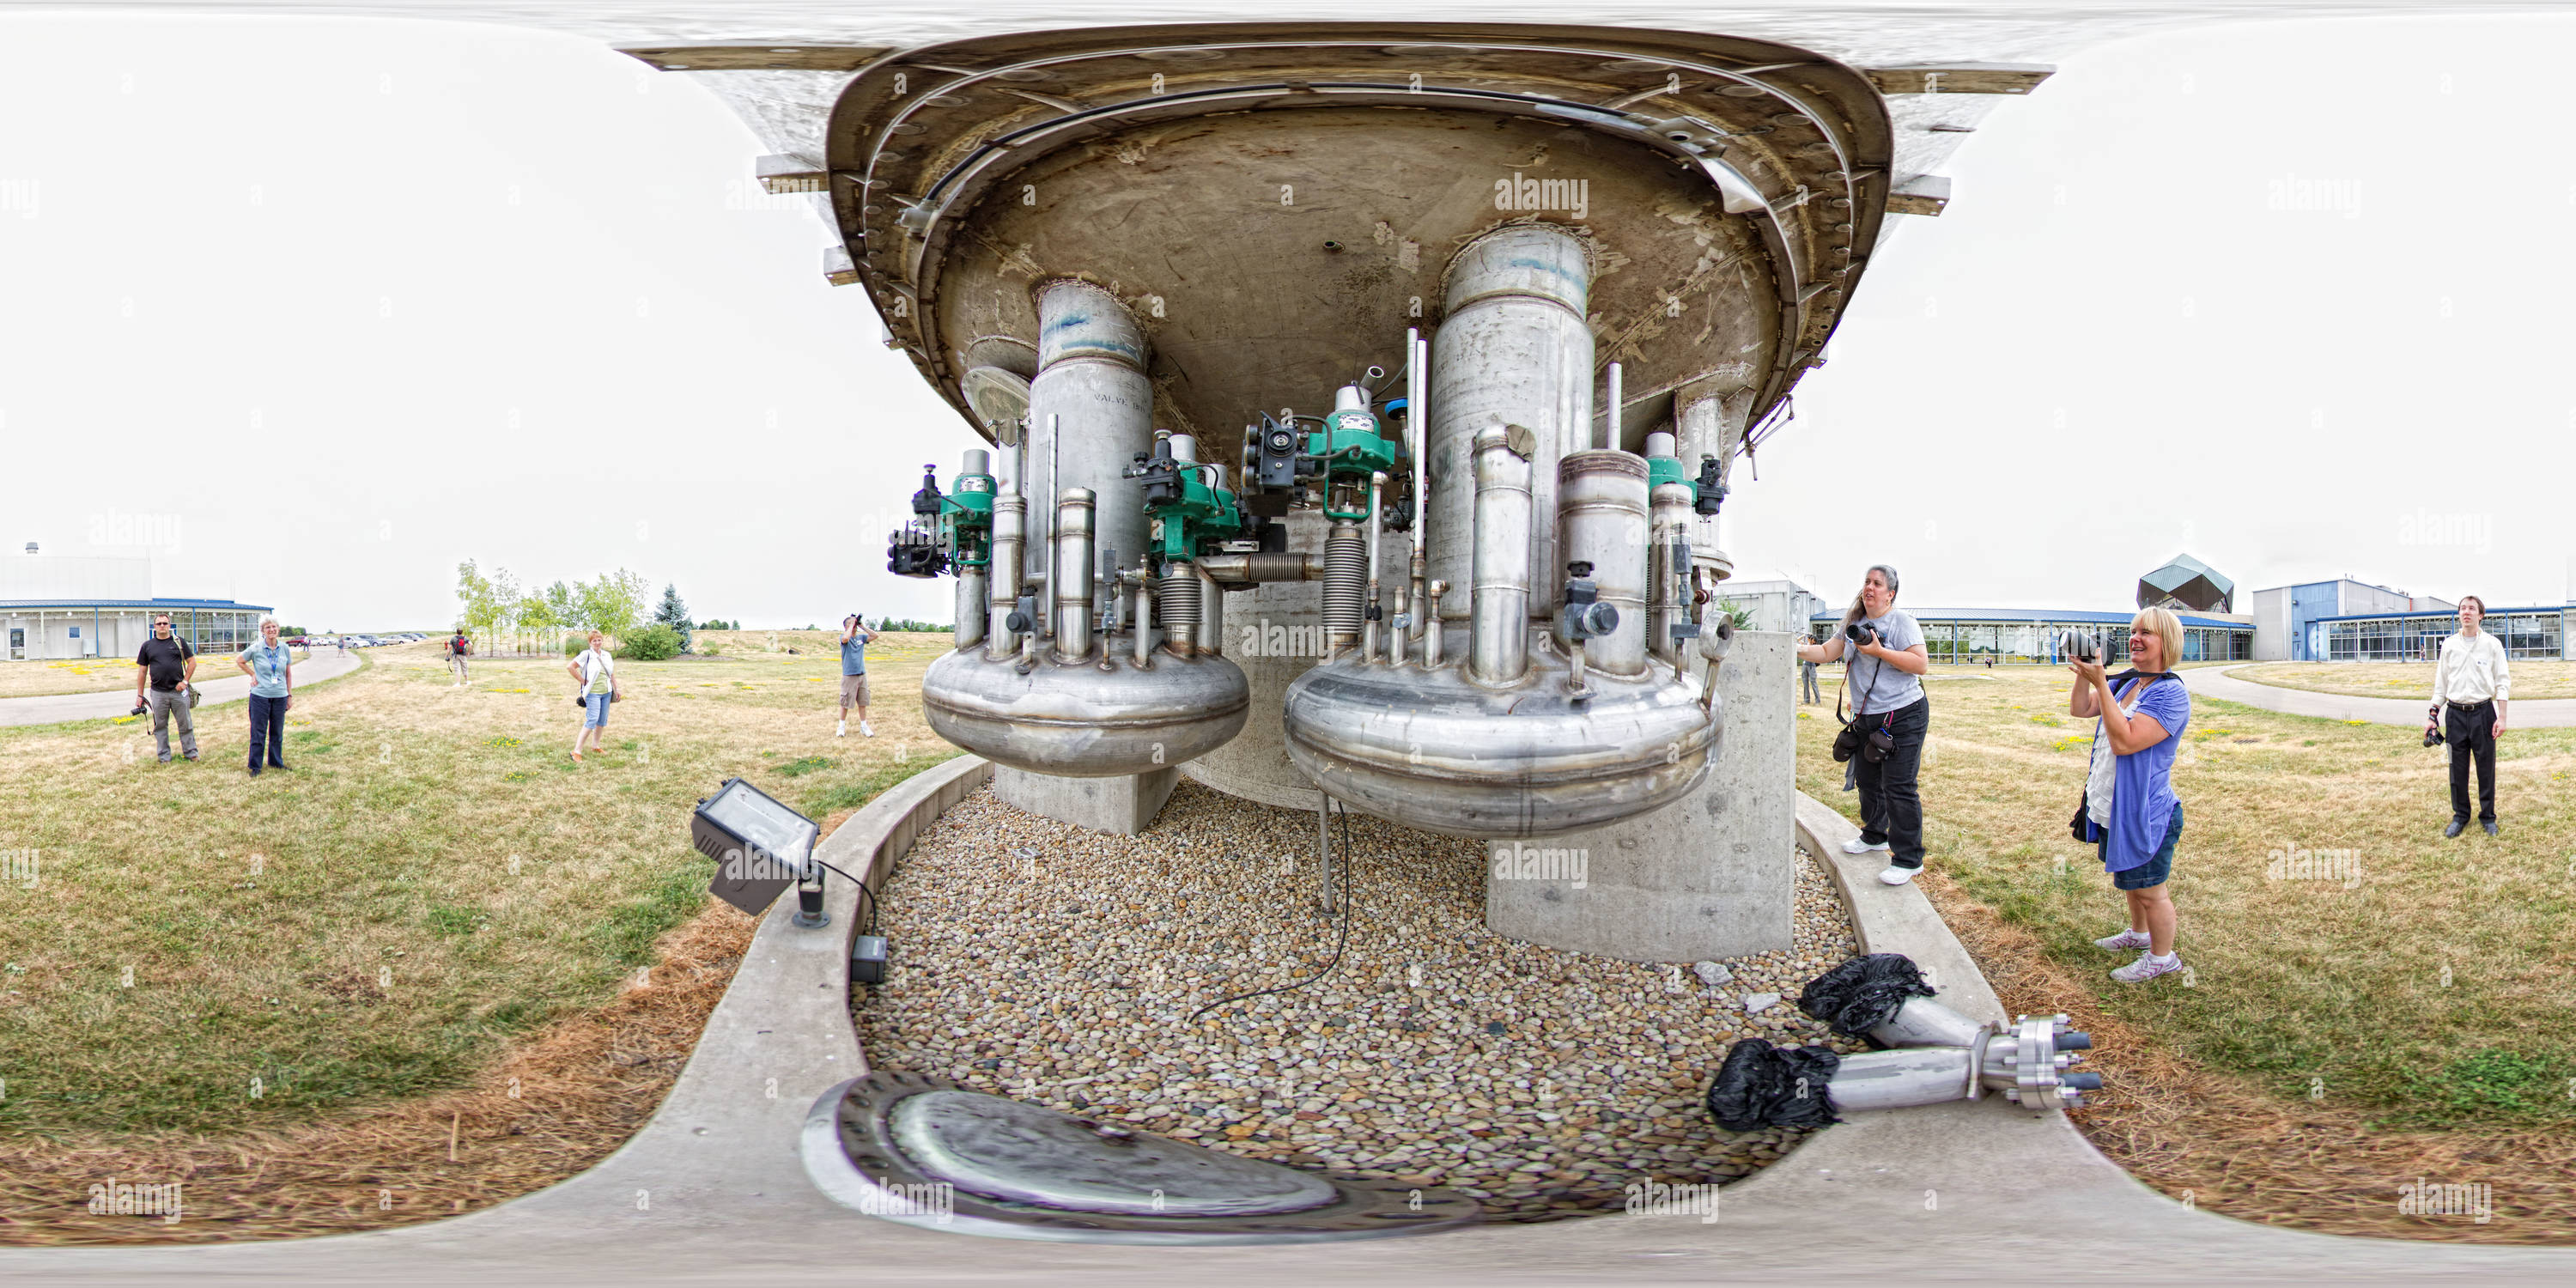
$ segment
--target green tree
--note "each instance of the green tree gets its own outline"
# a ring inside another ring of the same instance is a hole
[[[553,619],[550,606],[543,596],[532,591],[519,598],[515,619],[518,628],[523,634],[536,636],[541,643],[546,634],[557,625]]]
[[[604,573],[591,582],[577,583],[576,590],[580,605],[579,623],[586,628],[601,630],[613,638],[620,638],[636,629],[643,612],[649,584],[638,574],[622,568],[613,573]]]
[[[657,624],[670,627],[679,640],[679,651],[688,652],[693,629],[685,604],[677,592],[675,585],[667,582],[653,620]]]
[[[459,563],[456,593],[460,606],[457,622],[470,634],[479,638],[489,633],[498,615],[493,582],[481,574],[475,561],[467,560]]]
[[[552,630],[559,631],[575,628],[582,624],[579,596],[572,586],[559,578],[543,591],[547,619]]]

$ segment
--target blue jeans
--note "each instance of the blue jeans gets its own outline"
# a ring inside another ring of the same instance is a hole
[[[287,697],[265,697],[254,694],[248,698],[250,731],[249,738],[248,768],[255,773],[263,768],[262,755],[264,746],[268,765],[283,767],[282,749],[288,702]]]
[[[608,717],[612,694],[598,693],[585,694],[586,706],[584,721],[584,728],[604,728]]]

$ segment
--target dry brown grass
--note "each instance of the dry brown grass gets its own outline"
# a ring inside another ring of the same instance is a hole
[[[0,661],[0,699],[133,689],[137,669],[129,655],[100,659],[37,661]],[[200,681],[239,675],[232,653],[204,653],[196,675]],[[308,655],[304,649],[295,649],[292,654],[299,663]]]
[[[650,984],[631,988],[603,1007],[575,1014],[534,1035],[465,1086],[399,1104],[354,1112],[295,1127],[218,1135],[81,1136],[53,1141],[18,1139],[0,1145],[0,1244],[39,1245],[224,1242],[314,1235],[413,1224],[496,1205],[580,1173],[605,1158],[649,1118],[678,1076],[709,1013],[721,998],[756,923],[727,905],[712,904],[660,942]],[[130,1183],[182,1183],[184,1217],[179,1222],[88,1213],[88,1186],[114,1179]]]
[[[2576,1244],[2576,1140],[2559,1131],[2411,1131],[2382,1129],[2352,1106],[2284,1099],[2180,1057],[2150,1028],[2108,1012],[2073,972],[2053,962],[2035,935],[2009,924],[1936,871],[1920,881],[2012,1014],[2069,1013],[2096,1044],[2086,1067],[2104,1075],[2104,1092],[2071,1117],[2098,1149],[2167,1196],[2246,1220],[2336,1234],[2514,1244]],[[2484,1225],[2467,1216],[2416,1216],[2399,1212],[2399,1186],[2421,1181],[2491,1184],[2495,1211]]]
[[[2283,687],[2351,696],[2430,700],[2434,663],[2351,663],[2273,663],[2246,667],[2232,673],[2235,678]],[[2510,663],[2512,694],[2515,699],[2576,698],[2576,663],[2547,660],[2517,660]]]
[[[953,753],[921,721],[917,679],[944,636],[874,648],[876,738],[833,738],[838,654],[627,662],[605,754],[575,767],[567,755],[578,720],[561,659],[477,662],[472,686],[453,688],[434,642],[370,652],[367,670],[300,694],[290,719],[289,772],[243,777],[245,722],[234,708],[200,724],[204,763],[155,766],[147,734],[104,722],[0,730],[0,852],[41,852],[39,880],[0,884],[0,1071],[0,1243],[262,1237],[420,1221],[521,1194],[584,1169],[625,1139],[658,1102],[722,983],[749,923],[705,899],[706,866],[686,846],[689,806],[737,774],[810,813],[836,819],[882,788]],[[189,1218],[177,1225],[87,1217],[86,1186],[108,1178],[187,1185]],[[449,1117],[461,1114],[459,1163],[445,1162]],[[631,988],[647,964],[655,987]]]

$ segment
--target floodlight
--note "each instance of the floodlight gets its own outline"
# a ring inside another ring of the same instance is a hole
[[[810,877],[819,906],[820,873],[812,861],[812,851],[820,830],[817,824],[739,778],[731,778],[711,797],[699,802],[692,818],[692,846],[718,864],[708,892],[750,914],[758,917],[781,891]],[[823,924],[804,920],[816,907],[799,916],[799,924]]]

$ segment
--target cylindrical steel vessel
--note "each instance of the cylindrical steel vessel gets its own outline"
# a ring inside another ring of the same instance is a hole
[[[1587,450],[1568,454],[1559,462],[1559,548],[1564,576],[1578,563],[1589,563],[1599,602],[1613,606],[1620,616],[1612,632],[1585,642],[1586,669],[1621,676],[1637,676],[1645,671],[1647,560],[1650,534],[1646,461],[1642,457],[1616,450]],[[1560,644],[1568,643],[1559,627]]]
[[[1516,682],[1526,670],[1530,592],[1527,556],[1533,533],[1532,463],[1524,454],[1530,447],[1527,435],[1490,425],[1474,438],[1473,551],[1470,618],[1469,671],[1481,683],[1499,685]]]
[[[1026,500],[1015,492],[1005,491],[996,497],[993,521],[991,571],[988,608],[988,656],[998,661],[1015,656],[1020,649],[1019,636],[1007,626],[1007,619],[1014,610],[1022,579]]]
[[[1452,258],[1446,277],[1446,313],[1431,354],[1431,403],[1426,447],[1429,494],[1427,575],[1457,585],[1477,585],[1473,533],[1463,520],[1473,506],[1472,442],[1477,433],[1491,426],[1518,424],[1535,432],[1532,482],[1537,513],[1553,515],[1557,459],[1582,444],[1591,420],[1594,340],[1586,315],[1591,268],[1586,242],[1553,224],[1506,224],[1471,242]],[[1556,555],[1553,523],[1533,531],[1521,582],[1531,590],[1530,612],[1552,613],[1564,561]],[[1470,606],[1458,597],[1446,606],[1452,619],[1468,616]]]
[[[1959,1047],[1912,1047],[1843,1056],[1827,1088],[1810,1088],[1810,1094],[1827,1094],[1833,1110],[1848,1113],[1923,1106],[1968,1098],[1979,1077],[1973,1050]]]
[[[1013,767],[1059,776],[1104,777],[1138,774],[1183,763],[1219,748],[1241,731],[1249,712],[1249,685],[1242,671],[1224,657],[1157,654],[1150,669],[1140,669],[1118,641],[1103,639],[1084,657],[1065,663],[1040,650],[1024,674],[1017,660],[993,660],[974,652],[952,652],[935,661],[923,677],[924,713],[934,733],[963,749]]]
[[[1078,661],[1089,653],[1093,602],[1093,553],[1095,498],[1091,488],[1073,487],[1063,490],[1056,506],[1056,528],[1053,565],[1057,597],[1054,654],[1058,661]]]
[[[1107,290],[1086,282],[1059,279],[1037,290],[1040,368],[1030,387],[1030,449],[1023,494],[1048,505],[1067,488],[1086,487],[1095,493],[1093,528],[1095,546],[1130,554],[1148,549],[1142,490],[1122,477],[1136,452],[1152,450],[1152,388],[1144,370],[1149,346],[1130,312]],[[1034,542],[1052,543],[1052,516],[1032,514]],[[1058,600],[1075,585],[1058,579]],[[1077,580],[1088,583],[1088,569]]]

